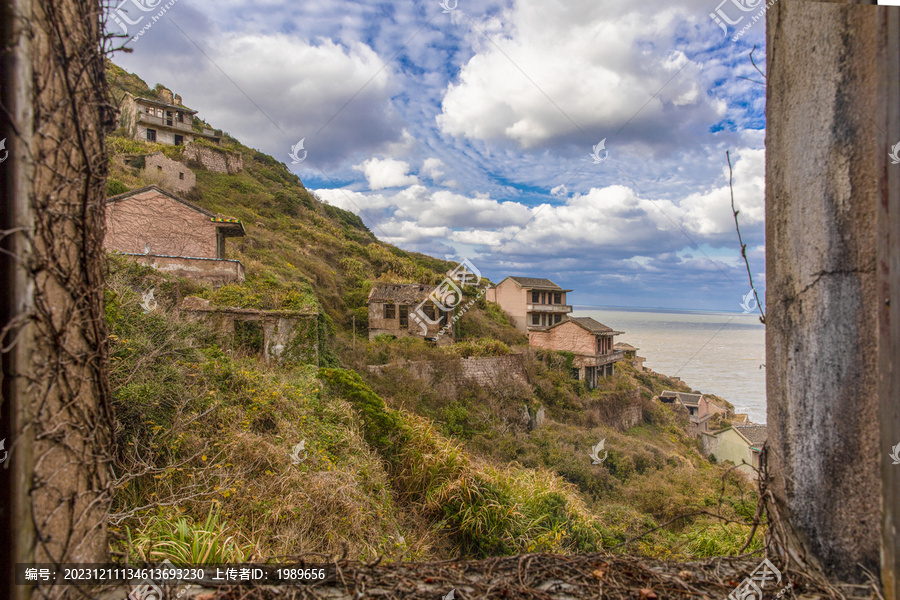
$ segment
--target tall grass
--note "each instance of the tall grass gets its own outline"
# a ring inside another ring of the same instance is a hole
[[[478,462],[455,444],[440,434],[426,419],[390,408],[353,372],[322,368],[319,374],[336,396],[347,399],[360,415],[366,440],[379,450],[388,465],[392,485],[403,502],[423,504],[432,516],[438,529],[444,532],[464,555],[479,557],[534,551],[558,552],[599,550],[603,545],[601,526],[589,514],[572,486],[546,470],[532,470],[513,465],[502,469]]]
[[[160,562],[168,559],[174,563],[183,565],[237,563],[246,561],[252,553],[252,544],[241,544],[235,535],[229,535],[218,509],[214,507],[209,512],[204,522],[196,525],[190,517],[172,517],[162,514],[151,517],[146,525],[138,530],[126,529],[128,545],[132,552],[131,559],[149,562]]]

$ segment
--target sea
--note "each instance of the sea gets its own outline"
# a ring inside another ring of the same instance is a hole
[[[625,331],[623,335],[616,336],[615,342],[626,342],[638,348],[638,355],[646,358],[643,366],[668,376],[677,376],[694,390],[719,396],[734,404],[737,413],[748,413],[752,423],[766,423],[765,348],[765,327],[760,323],[758,313],[752,314],[690,310],[574,306],[572,316],[592,317],[617,331]]]

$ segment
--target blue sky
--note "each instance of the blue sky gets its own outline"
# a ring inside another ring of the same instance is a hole
[[[735,196],[755,283],[761,296],[764,289],[764,87],[748,56],[754,44],[756,62],[764,71],[765,29],[762,0],[688,1],[568,0],[359,2],[263,0],[129,0],[120,7],[136,25],[126,25],[131,36],[150,23],[151,27],[113,60],[152,84],[163,82],[216,127],[286,163],[323,200],[359,214],[380,240],[450,260],[467,258],[495,282],[508,275],[546,276],[568,289],[573,304],[736,310],[749,287],[731,215],[726,150],[731,150]],[[291,148],[303,138],[305,161],[292,165]],[[605,138],[606,159],[598,164],[590,157],[595,145]],[[725,31],[709,16],[717,11],[736,24]]]

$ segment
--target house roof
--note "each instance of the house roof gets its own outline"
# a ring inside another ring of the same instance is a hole
[[[437,286],[422,284],[404,284],[376,283],[372,288],[367,299],[368,303],[375,302],[393,302],[403,304],[416,304],[427,298],[427,297]]]
[[[590,317],[575,317],[567,316],[565,319],[551,326],[547,327],[548,330],[565,325],[567,323],[573,323],[595,335],[599,335],[610,336],[623,334],[625,332],[612,330],[609,326],[603,324]]]
[[[169,108],[188,113],[192,115],[197,113],[198,111],[194,110],[182,105],[171,104],[157,100],[131,94],[135,101],[145,104],[149,104],[157,106]]]
[[[138,195],[153,191],[185,206],[206,216],[220,228],[225,230],[226,237],[243,236],[247,234],[243,224],[240,220],[222,217],[180,198],[156,185],[149,186],[114,196],[106,198],[106,204],[110,204],[123,201]]]
[[[627,343],[622,342],[614,343],[613,350],[633,351],[637,351],[637,348]]]
[[[733,428],[749,441],[753,446],[758,447],[765,443],[767,436],[767,426],[765,425],[751,424],[753,425],[733,425]]]
[[[510,279],[522,288],[531,289],[551,290],[561,292],[569,292],[574,290],[568,289],[562,289],[561,287],[550,280],[545,278],[536,278],[516,276],[509,276],[505,279]]]
[[[687,406],[699,406],[699,403],[702,397],[702,394],[696,394],[666,390],[660,394],[660,398],[666,397],[667,398],[677,399],[681,403]]]
[[[750,423],[748,414],[741,413],[737,413],[731,418],[732,423],[741,424],[748,424]]]

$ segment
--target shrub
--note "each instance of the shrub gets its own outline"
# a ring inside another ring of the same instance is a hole
[[[110,178],[107,182],[107,196],[109,197],[118,195],[124,193],[128,191],[128,187],[123,183],[119,180]]]
[[[476,357],[503,356],[510,353],[510,348],[502,342],[490,339],[481,339],[472,341],[463,341],[444,348],[447,353],[463,358]]]
[[[451,536],[462,552],[475,557],[536,551],[595,551],[602,547],[602,529],[588,514],[584,506],[574,493],[574,488],[547,470],[533,470],[512,466],[503,469],[477,465],[456,445],[439,434],[427,420],[388,408],[380,397],[369,388],[356,373],[333,369],[320,369],[319,377],[328,383],[329,389],[356,407],[364,426],[364,437],[377,449],[389,466],[392,482],[398,494],[407,501],[422,502],[432,515],[440,519],[437,526]]]
[[[238,284],[231,284],[223,286],[206,294],[207,298],[215,305],[227,307],[260,309],[264,310],[285,310],[302,311],[317,310],[319,305],[311,285],[306,282],[296,282],[284,283],[272,276],[268,276]]]

